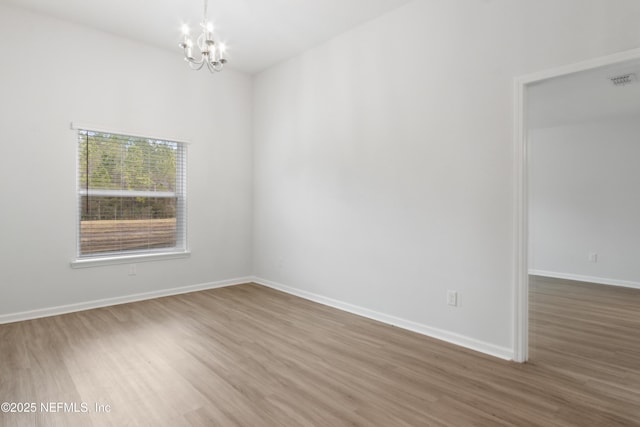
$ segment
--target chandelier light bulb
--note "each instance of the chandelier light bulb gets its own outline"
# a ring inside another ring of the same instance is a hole
[[[218,48],[219,54],[219,61],[223,64],[225,64],[227,62],[226,55],[226,44],[224,43],[220,43]]]

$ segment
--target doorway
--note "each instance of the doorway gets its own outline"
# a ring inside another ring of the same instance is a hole
[[[568,100],[553,86],[565,83],[574,84],[581,79],[596,76],[611,78],[619,77],[621,70],[636,67],[640,71],[640,49],[625,52],[515,79],[515,156],[516,160],[515,219],[515,252],[514,325],[513,330],[514,360],[520,362],[529,361],[529,297],[530,293],[529,274],[532,267],[530,248],[531,243],[530,226],[531,142],[531,131],[533,123],[548,121],[554,114],[540,114],[549,109],[559,117],[574,113],[564,103]],[[532,96],[540,92],[542,88],[552,95],[557,95],[553,104],[541,107],[531,103]],[[580,114],[590,114],[587,103],[578,101],[580,105]],[[589,250],[586,256],[587,260],[597,260],[598,252]],[[582,94],[578,89],[569,86],[569,94],[573,92],[579,99]],[[610,113],[615,113],[616,106],[612,105]],[[634,83],[640,86],[639,82],[621,82],[621,84]],[[610,80],[606,83],[612,85],[616,82]],[[629,79],[640,78],[640,74]],[[574,121],[580,119],[573,116]],[[572,280],[577,277],[567,277]]]

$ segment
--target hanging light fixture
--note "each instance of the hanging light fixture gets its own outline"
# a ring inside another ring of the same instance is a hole
[[[183,24],[182,28],[183,38],[178,45],[183,49],[185,60],[192,69],[200,70],[205,64],[211,73],[221,71],[227,62],[226,53],[226,48],[224,44],[216,42],[213,37],[213,26],[212,22],[207,20],[207,12],[208,0],[204,0],[204,9],[203,20],[200,25],[202,32],[196,40],[196,48],[200,51],[199,58],[194,57],[193,51],[194,49],[194,44],[189,34],[190,30],[187,24]]]

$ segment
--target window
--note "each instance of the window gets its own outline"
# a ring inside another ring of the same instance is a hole
[[[134,256],[147,256],[171,253],[186,253],[186,147],[185,143],[78,128],[78,238],[77,261]]]

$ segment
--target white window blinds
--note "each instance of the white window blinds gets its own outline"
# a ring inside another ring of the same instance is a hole
[[[96,131],[88,129],[78,129],[78,258],[102,257],[182,251],[186,251],[186,147],[184,143]]]

